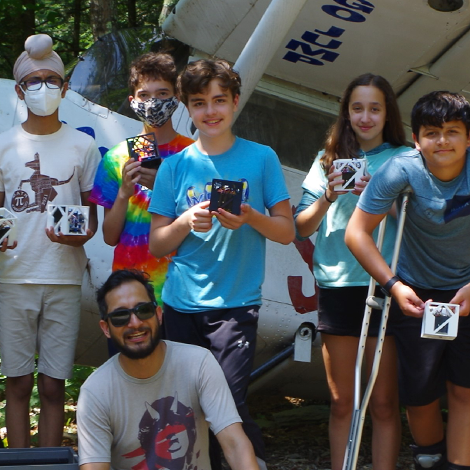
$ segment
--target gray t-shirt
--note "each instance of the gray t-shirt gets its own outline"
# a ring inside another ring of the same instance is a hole
[[[415,286],[428,289],[434,288],[444,290],[457,289],[470,282],[470,169],[468,153],[466,163],[460,175],[451,181],[443,182],[430,173],[421,154],[417,150],[393,157],[376,172],[359,199],[357,206],[364,211],[373,214],[382,214],[387,212],[396,198],[404,191],[406,187],[411,186],[413,192],[409,200],[397,272],[401,278]]]
[[[187,469],[210,470],[208,452],[208,427],[216,434],[233,423],[241,422],[222,370],[211,353],[200,347],[166,341],[167,347],[163,365],[156,375],[147,379],[137,379],[125,374],[119,363],[119,355],[114,356],[93,373],[82,386],[77,409],[80,465],[95,462],[110,462],[113,469]]]

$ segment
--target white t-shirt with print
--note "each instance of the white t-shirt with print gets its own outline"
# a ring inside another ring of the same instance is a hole
[[[45,234],[48,203],[81,205],[80,193],[90,191],[93,186],[95,172],[100,160],[100,154],[93,138],[63,123],[60,130],[52,134],[44,135],[36,135],[27,133],[20,124],[1,134],[0,141],[0,191],[5,193],[4,207],[17,216],[17,234],[18,246],[13,250],[8,250],[0,257],[0,282],[19,284],[29,283],[38,284],[65,284],[80,285],[87,260],[83,246],[78,248],[51,242]]]

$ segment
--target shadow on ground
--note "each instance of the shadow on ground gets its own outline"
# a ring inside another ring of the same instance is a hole
[[[266,447],[268,470],[325,470],[331,468],[329,451],[328,426],[329,407],[327,403],[306,400],[278,397],[250,396],[249,404],[252,415],[256,420],[262,429]],[[412,442],[405,416],[402,412],[402,441],[397,469],[402,470],[414,470],[409,444]],[[365,422],[357,469],[372,469],[371,460],[371,430],[370,421],[367,417]]]

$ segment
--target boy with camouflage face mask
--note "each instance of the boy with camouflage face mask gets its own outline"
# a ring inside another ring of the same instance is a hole
[[[107,244],[115,247],[113,266],[113,271],[125,268],[132,268],[148,273],[158,302],[160,301],[162,288],[171,256],[156,258],[148,251],[148,240],[151,218],[147,210],[152,193],[157,170],[143,167],[140,161],[129,158],[127,142],[123,141],[108,151],[102,160],[98,170],[90,200],[104,207],[105,215],[103,226],[104,239]],[[129,100],[131,107],[143,124],[142,134],[154,133],[157,141],[159,154],[163,158],[173,155],[192,143],[191,139],[178,134],[173,128],[171,117],[179,103],[175,95],[175,89],[177,74],[173,59],[169,54],[151,52],[140,56],[131,64],[129,82],[130,95]]]

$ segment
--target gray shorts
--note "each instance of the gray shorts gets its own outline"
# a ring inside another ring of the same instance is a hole
[[[66,379],[72,377],[72,372],[76,342],[78,335],[80,316],[81,287],[76,285],[0,284],[0,339],[1,373],[10,377],[18,377],[33,373],[35,369],[35,353],[39,354],[37,368],[38,372],[57,379]]]

